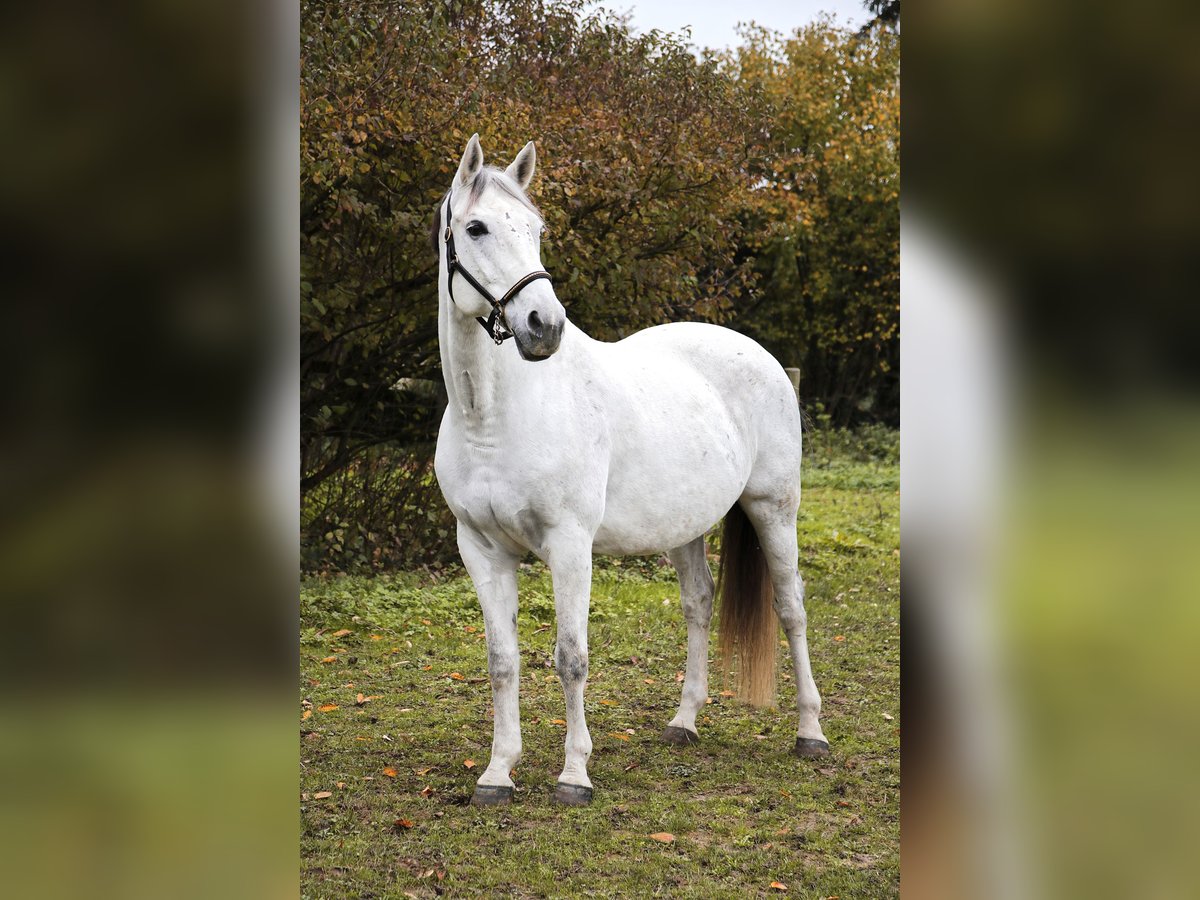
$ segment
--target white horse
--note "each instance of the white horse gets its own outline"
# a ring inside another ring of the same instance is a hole
[[[777,361],[757,343],[732,331],[708,324],[682,323],[652,327],[613,344],[594,341],[570,323],[540,262],[541,218],[524,193],[535,169],[535,146],[529,142],[506,170],[485,168],[477,134],[470,139],[434,221],[434,241],[439,250],[439,341],[449,403],[440,428],[435,464],[438,481],[456,520],[459,551],[475,585],[484,616],[494,708],[494,735],[490,762],[477,783],[472,803],[508,803],[514,787],[510,774],[522,755],[518,702],[517,566],[528,550],[549,565],[555,594],[557,638],[554,656],[566,702],[565,762],[554,797],[563,804],[587,804],[593,795],[586,767],[593,748],[582,703],[588,670],[587,634],[593,553],[620,555],[667,551],[679,575],[689,644],[681,704],[662,736],[670,743],[697,742],[696,716],[707,698],[709,627],[715,592],[702,537],[723,516],[721,645],[726,663],[736,654],[741,694],[760,706],[772,700],[779,622],[790,643],[798,692],[797,755],[820,756],[830,752],[819,722],[820,700],[808,659],[803,581],[797,570],[796,518],[800,499],[801,421],[792,385]]]

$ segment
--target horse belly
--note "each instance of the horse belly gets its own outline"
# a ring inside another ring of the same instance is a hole
[[[594,552],[614,555],[655,553],[681,546],[703,534],[724,516],[741,494],[752,466],[752,453],[731,423],[721,416],[679,427],[644,429],[639,441],[633,433],[625,448],[616,448],[610,469],[604,516],[594,540]]]

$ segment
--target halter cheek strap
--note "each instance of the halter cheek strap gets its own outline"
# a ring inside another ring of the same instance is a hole
[[[468,282],[492,307],[491,313],[487,318],[477,317],[477,321],[497,345],[514,336],[507,324],[504,313],[504,307],[532,282],[542,279],[552,280],[550,274],[543,270],[534,271],[522,277],[498,300],[460,263],[455,248],[454,238],[451,227],[451,195],[447,193],[442,219],[445,224],[443,238],[446,248],[446,259],[448,278],[448,288],[452,302],[454,302],[453,284],[455,274],[461,274]]]

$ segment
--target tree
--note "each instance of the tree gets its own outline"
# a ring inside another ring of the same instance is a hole
[[[478,130],[487,153],[505,163],[529,138],[537,140],[540,172],[530,191],[548,222],[543,259],[574,322],[599,338],[614,339],[651,324],[678,319],[725,320],[752,276],[752,259],[738,256],[744,199],[756,132],[740,89],[710,56],[697,60],[677,38],[655,32],[635,38],[621,18],[603,12],[584,14],[584,0],[453,0],[305,2],[301,8],[302,458],[306,529],[312,539],[350,564],[424,557],[430,541],[387,515],[388,507],[428,518],[419,528],[445,528],[444,512],[426,465],[442,407],[434,392],[393,389],[401,379],[415,386],[442,381],[436,346],[436,259],[427,245],[427,226],[469,134]]]
[[[757,91],[764,101],[762,150],[753,163],[754,189],[744,234],[754,237],[747,251],[754,259],[759,280],[737,312],[738,327],[762,341],[784,364],[801,367],[802,398],[810,405],[822,404],[835,421],[843,424],[864,418],[898,421],[899,233],[899,36],[880,28],[861,36],[818,22],[785,39],[763,29],[747,30],[743,46],[729,59],[732,70],[746,91]]]

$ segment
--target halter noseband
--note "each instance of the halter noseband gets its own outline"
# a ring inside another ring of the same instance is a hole
[[[503,308],[523,289],[531,283],[540,279],[552,280],[551,275],[547,271],[541,270],[529,273],[520,279],[498,300],[473,276],[460,264],[455,248],[454,239],[451,228],[451,194],[447,193],[443,218],[445,225],[443,237],[446,248],[446,257],[448,277],[448,288],[452,302],[454,302],[453,283],[455,272],[459,273],[485,298],[492,308],[491,313],[486,320],[482,317],[476,317],[476,320],[498,346],[514,335],[507,325]]]

